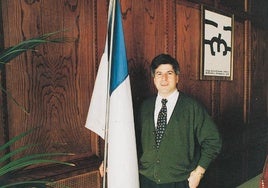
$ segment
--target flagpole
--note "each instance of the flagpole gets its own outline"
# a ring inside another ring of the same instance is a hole
[[[108,150],[108,143],[109,133],[108,135],[109,129],[110,109],[110,89],[111,71],[112,55],[113,49],[113,45],[114,25],[114,21],[116,4],[116,0],[111,0],[112,2],[112,4],[111,3],[111,1],[109,5],[108,16],[107,32],[108,31],[107,37],[108,37],[107,43],[108,43],[107,47],[109,47],[108,50],[108,65],[107,88],[106,101],[105,129],[104,142],[105,140],[104,151],[104,159],[103,164],[104,168],[103,187],[104,188],[106,188],[107,176],[107,170]],[[109,39],[109,34],[110,20],[108,19],[112,19],[111,28],[110,42]],[[110,9],[111,5],[112,5],[112,10],[111,11]],[[112,12],[113,13],[109,12],[112,11]],[[110,13],[111,14],[111,18],[110,15]]]

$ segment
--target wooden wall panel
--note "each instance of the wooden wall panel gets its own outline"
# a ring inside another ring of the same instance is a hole
[[[220,126],[222,130],[230,132],[229,136],[235,136],[241,130],[241,126],[243,126],[244,104],[244,77],[247,75],[244,75],[244,44],[245,46],[244,39],[244,27],[243,23],[235,22],[234,29],[234,38],[235,36],[234,45],[233,68],[233,81],[224,81],[220,82],[220,115],[219,120]],[[230,142],[233,139],[229,139]]]
[[[6,48],[8,47],[16,44],[23,40],[23,37],[19,31],[20,31],[20,24],[17,24],[22,22],[21,14],[22,16],[22,14],[20,10],[19,4],[14,1],[1,1],[2,5],[3,25],[4,43],[4,47]],[[22,71],[20,66],[17,67],[17,72],[13,74],[14,78],[10,80],[10,84],[16,85],[16,88],[20,89],[23,87],[28,87],[23,83],[18,82],[18,80],[24,81],[23,80],[23,76],[24,72]],[[9,125],[16,121],[17,121],[18,124],[21,120],[21,114],[27,115],[23,112],[22,111],[17,105],[18,110],[19,109],[20,113],[15,116],[16,117],[6,121],[7,125],[5,125],[5,133],[7,134],[11,133],[12,134],[16,130],[9,129]],[[17,101],[17,102],[26,107],[28,107],[27,103],[28,102],[23,100],[24,98],[24,94],[18,95],[21,93],[17,94],[13,93],[10,88],[9,89],[7,84],[7,90],[12,93],[12,95]],[[22,57],[21,56],[16,59],[16,63],[18,63],[22,61]],[[25,126],[22,122],[21,126],[18,126],[18,129],[22,129],[21,128],[25,130]],[[12,137],[12,135],[5,135],[7,138]],[[8,69],[11,66],[7,64],[6,68]],[[7,108],[6,111],[8,111]]]
[[[134,108],[138,107],[140,103],[143,99],[156,92],[150,72],[150,63],[155,56],[161,53],[172,53],[175,57],[176,45],[176,27],[175,29],[176,22],[174,1],[139,1],[139,3],[130,3],[130,1],[121,1],[124,28],[128,59],[130,68],[130,76],[132,84],[132,88],[134,104]]]
[[[7,88],[12,94],[15,99],[29,111],[29,115],[22,111],[12,100],[8,99],[9,125],[10,138],[32,127],[41,126],[35,134],[18,144],[17,147],[27,142],[36,143],[41,143],[42,147],[30,152],[53,152],[58,151],[75,153],[77,158],[86,154],[93,153],[97,153],[97,137],[84,127],[87,112],[96,74],[98,63],[104,46],[106,23],[105,21],[98,23],[99,29],[96,24],[97,20],[96,10],[105,14],[97,15],[100,20],[106,20],[107,5],[105,1],[83,1],[43,0],[45,1],[10,1],[2,1],[4,26],[5,44],[6,47],[13,45],[24,39],[26,39],[46,33],[67,29],[69,30],[63,34],[67,37],[71,38],[71,42],[63,44],[48,44],[39,46],[35,52],[30,52],[22,55],[12,62],[6,67],[7,82]]]
[[[223,137],[223,149],[221,154],[208,171],[200,187],[234,187],[254,173],[258,173],[261,161],[254,164],[248,160],[261,160],[265,154],[265,149],[253,149],[258,145],[267,146],[267,138],[265,125],[267,116],[267,61],[267,31],[251,25],[251,18],[246,11],[241,13],[244,1],[240,0],[232,5],[231,1],[206,0],[201,1],[191,0],[121,0],[122,14],[135,114],[143,99],[156,93],[151,77],[149,68],[152,58],[161,53],[168,53],[176,57],[180,63],[181,71],[179,89],[184,92],[193,96],[206,106],[209,112],[217,122]],[[73,39],[71,43],[59,44],[50,44],[39,46],[36,51],[23,54],[6,66],[6,79],[7,88],[16,100],[28,110],[29,115],[22,111],[12,100],[8,98],[8,121],[4,126],[10,137],[35,126],[40,126],[39,130],[19,143],[16,147],[26,143],[42,143],[43,147],[36,148],[30,152],[62,151],[76,153],[75,158],[93,154],[102,155],[103,143],[95,134],[84,128],[86,116],[100,59],[104,48],[107,20],[108,0],[41,0],[37,1],[23,0],[1,0],[4,40],[5,47],[13,45],[22,40],[46,33],[64,29],[69,29],[63,34]],[[234,12],[232,7],[239,7],[240,13],[235,13],[234,72],[233,81],[211,81],[199,80],[200,54],[200,34],[201,16],[200,7],[202,3],[211,6]],[[258,157],[253,156],[257,151]],[[3,139],[1,134],[0,144]]]
[[[4,117],[3,112],[4,112],[3,108],[4,110],[3,98],[3,94],[1,90],[0,95],[0,107],[1,105],[0,112],[0,120],[1,118],[0,125],[0,145],[6,144],[4,143],[9,139],[6,136],[5,128],[3,119]],[[5,154],[5,151],[1,151],[0,153],[0,157],[1,156]],[[2,71],[0,75],[0,80],[2,80]],[[1,163],[0,166],[2,165]]]
[[[251,107],[250,111],[252,112],[250,121],[255,122],[266,117],[268,117],[267,112],[267,107],[268,101],[267,97],[268,87],[268,78],[267,74],[268,70],[268,65],[267,61],[268,57],[268,46],[267,31],[254,27],[252,30],[252,55],[253,53],[252,60],[251,69],[252,73],[252,77],[251,100]]]
[[[135,3],[129,0],[124,3],[124,1],[121,2],[123,15],[123,23],[125,27],[125,36],[129,66],[130,76],[132,85],[133,97],[135,111],[136,111],[141,101],[153,91],[152,82],[149,69],[149,63],[151,62],[151,58],[155,56],[155,46],[157,45],[155,29],[156,31],[155,5],[157,1],[139,1],[139,3]],[[159,5],[164,3],[158,2]]]
[[[184,92],[188,94],[192,95],[199,99],[208,109],[211,113],[212,105],[212,90],[211,81],[199,81],[200,54],[200,41],[201,35],[200,30],[201,24],[200,26],[201,19],[200,6],[192,4],[188,5],[178,3],[176,6],[177,33],[176,37],[177,41],[177,52],[176,56],[180,64],[181,73],[180,74],[180,78],[179,89]]]
[[[223,141],[223,145],[222,150],[218,163],[215,164],[215,169],[213,173],[216,172],[218,173],[218,178],[217,182],[210,181],[210,184],[213,183],[217,186],[214,187],[233,187],[236,182],[242,180],[244,176],[244,172],[243,165],[245,164],[243,160],[243,153],[241,153],[241,147],[245,141],[243,133],[245,131],[246,127],[243,121],[244,109],[244,51],[244,23],[235,22],[234,29],[235,42],[234,43],[233,71],[233,81],[222,81],[217,83],[219,86],[219,91],[218,95],[219,101],[217,123],[222,134]]]

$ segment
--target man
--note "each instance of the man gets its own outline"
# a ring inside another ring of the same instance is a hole
[[[221,148],[221,141],[218,129],[205,109],[198,102],[176,89],[179,82],[179,65],[176,59],[166,54],[161,54],[152,60],[151,67],[151,72],[154,80],[154,84],[158,91],[158,95],[145,100],[141,107],[139,119],[139,124],[141,133],[140,166],[140,184],[141,188],[197,188],[203,176],[211,161],[215,159]]]

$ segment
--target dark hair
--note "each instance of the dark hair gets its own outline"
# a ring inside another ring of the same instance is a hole
[[[168,54],[161,54],[157,56],[152,60],[151,65],[151,73],[153,77],[155,73],[155,69],[156,69],[162,64],[168,64],[172,65],[173,68],[175,73],[176,74],[178,75],[180,71],[179,64],[177,60]]]

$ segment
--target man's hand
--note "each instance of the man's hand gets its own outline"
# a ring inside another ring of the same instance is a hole
[[[189,187],[192,188],[197,188],[205,172],[205,169],[203,167],[199,166],[194,170],[192,171],[189,178],[188,179],[189,183]]]
[[[101,177],[105,176],[104,175],[104,163],[102,162],[99,168],[99,172]]]

